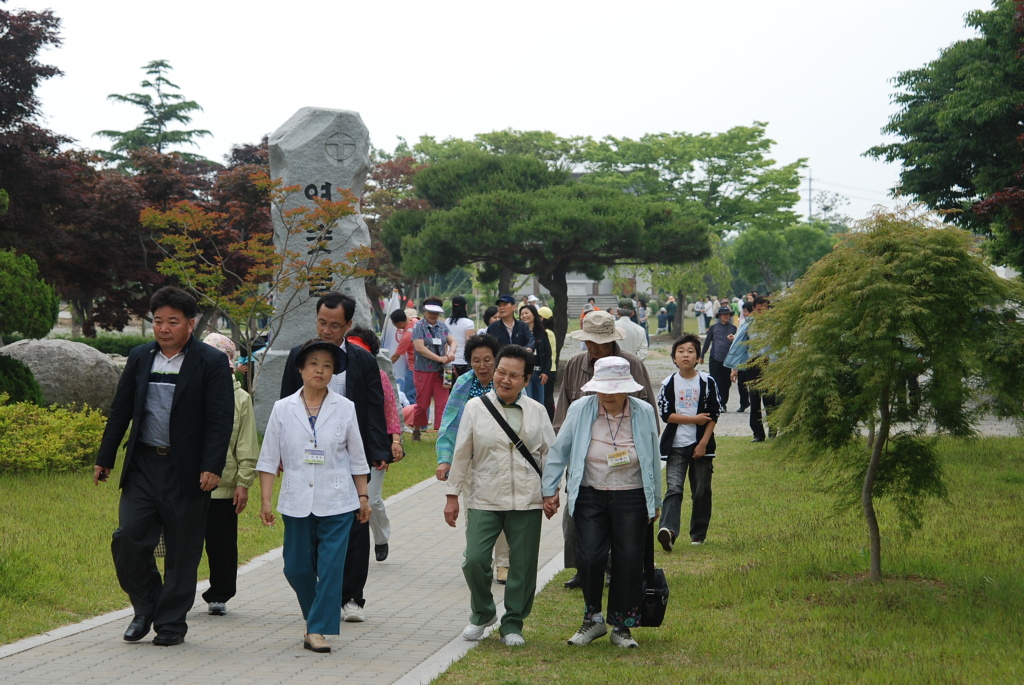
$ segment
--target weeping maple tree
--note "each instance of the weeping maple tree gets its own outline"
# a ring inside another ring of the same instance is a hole
[[[768,420],[779,433],[779,447],[826,470],[842,503],[861,505],[870,537],[870,580],[881,581],[881,533],[875,500],[888,500],[905,523],[920,528],[923,502],[946,494],[941,464],[935,453],[936,434],[970,438],[979,419],[988,413],[1021,420],[1024,403],[1024,325],[1015,318],[1024,301],[1021,282],[998,277],[967,232],[946,226],[929,216],[903,211],[874,213],[815,265],[754,324],[752,346],[763,372],[759,385],[762,393],[775,393],[783,399]],[[969,452],[969,441],[959,448]]]

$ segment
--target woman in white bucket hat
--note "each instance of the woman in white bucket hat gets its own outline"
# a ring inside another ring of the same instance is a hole
[[[639,626],[644,577],[644,546],[649,524],[660,516],[661,490],[657,423],[653,409],[646,401],[627,396],[643,388],[631,375],[629,361],[620,357],[606,357],[595,361],[593,377],[581,390],[594,393],[573,402],[546,461],[542,482],[545,512],[550,517],[558,510],[561,475],[567,470],[567,506],[577,529],[577,565],[586,606],[581,628],[567,641],[572,645],[584,645],[607,633],[607,623],[612,625],[611,642],[619,647],[637,647],[629,629]],[[602,612],[604,572],[610,550],[612,562],[607,618]]]

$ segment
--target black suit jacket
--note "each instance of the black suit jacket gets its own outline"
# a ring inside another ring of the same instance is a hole
[[[379,367],[373,355],[356,345],[346,344],[346,396],[355,406],[358,426],[367,460],[370,465],[383,461],[389,462],[393,461],[384,413],[384,396]],[[282,377],[280,398],[294,394],[302,385],[301,374],[294,364],[302,345],[291,348]]]
[[[175,461],[180,491],[187,496],[203,494],[199,484],[201,472],[222,473],[232,432],[234,408],[234,391],[231,371],[224,353],[192,337],[180,369],[172,402],[169,427],[171,456]],[[131,423],[119,485],[123,489],[129,477],[129,468],[140,432],[142,414],[145,404],[153,360],[159,349],[158,344],[154,342],[135,347],[130,353],[118,385],[101,442],[96,464],[106,468],[114,468],[119,444]]]
[[[534,350],[536,346],[533,333],[529,326],[521,321],[516,320],[513,327],[511,339],[503,322],[499,320],[489,325],[487,329],[486,333],[496,338],[499,343],[499,347],[509,344],[516,344]]]

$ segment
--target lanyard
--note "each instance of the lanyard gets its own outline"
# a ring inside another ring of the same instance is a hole
[[[311,413],[305,399],[304,392],[301,392],[300,395],[313,433],[314,441],[314,448],[318,448],[316,432],[316,422],[317,416]],[[320,409],[322,409],[322,405],[326,398],[326,393],[321,403]]]
[[[606,410],[605,416],[612,442],[613,447],[617,447],[616,439],[626,415],[625,405],[619,419],[614,431],[612,431],[612,425],[608,414]]]

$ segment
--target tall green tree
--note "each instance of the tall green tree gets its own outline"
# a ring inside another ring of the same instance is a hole
[[[943,214],[945,220],[977,232],[993,234],[1011,248],[998,255],[1007,263],[1024,270],[1024,236],[1007,225],[1001,212],[976,213],[976,203],[1006,188],[1020,185],[1018,174],[1024,167],[1024,148],[1021,144],[1021,94],[1024,90],[1024,62],[1021,58],[1022,38],[1018,15],[1020,3],[1009,0],[995,0],[991,11],[975,10],[966,15],[966,26],[979,32],[976,37],[957,42],[942,50],[939,57],[920,68],[902,72],[893,79],[898,91],[891,98],[899,108],[881,132],[897,137],[896,142],[871,147],[865,154],[901,165],[899,183],[892,194],[912,198]]]
[[[861,505],[870,538],[870,579],[881,580],[881,531],[875,500],[887,500],[912,528],[921,525],[920,506],[929,497],[943,497],[946,489],[928,429],[960,437],[971,437],[976,423],[986,410],[1021,419],[1024,403],[1024,367],[1018,361],[1024,349],[1024,327],[1012,313],[1024,305],[1021,283],[999,278],[976,249],[970,234],[906,212],[877,213],[861,225],[863,230],[843,236],[840,243],[755,322],[756,345],[770,352],[758,358],[763,370],[759,389],[782,396],[782,403],[768,419],[779,432],[779,446],[826,470],[844,503]],[[965,458],[972,447],[964,443]]]
[[[17,255],[11,251],[0,250],[0,302],[4,303],[0,311],[0,346],[3,346],[3,336],[18,333],[25,337],[34,338],[45,337],[56,324],[59,306],[59,301],[52,287],[40,279],[37,264],[27,255]]]
[[[186,126],[191,123],[193,113],[203,110],[197,102],[187,99],[179,92],[180,88],[166,76],[173,69],[167,60],[155,60],[142,67],[150,78],[142,80],[140,86],[148,92],[108,95],[109,100],[133,105],[143,109],[145,117],[139,126],[128,131],[102,130],[95,134],[111,139],[112,143],[110,152],[101,152],[104,158],[124,165],[129,162],[127,153],[144,148],[150,148],[161,154],[183,145],[198,146],[197,139],[210,135],[210,131],[203,129],[172,129],[175,124]],[[203,160],[201,156],[192,153],[176,150],[182,158],[190,161]]]
[[[773,292],[797,279],[816,261],[829,252],[834,240],[820,224],[797,224],[780,231],[765,230],[753,227],[737,235],[730,243],[730,262],[744,280],[752,284],[763,283],[769,292]]]
[[[514,273],[534,275],[552,293],[557,340],[563,339],[567,330],[567,275],[573,271],[591,273],[616,264],[683,263],[702,259],[710,253],[707,222],[701,209],[688,204],[658,203],[616,190],[573,182],[538,159],[513,155],[470,156],[436,164],[415,177],[417,192],[437,208],[423,212],[397,212],[385,226],[384,235],[391,252],[407,272],[415,274],[443,273],[457,266],[481,262],[493,264]],[[452,191],[461,186],[461,194]]]

